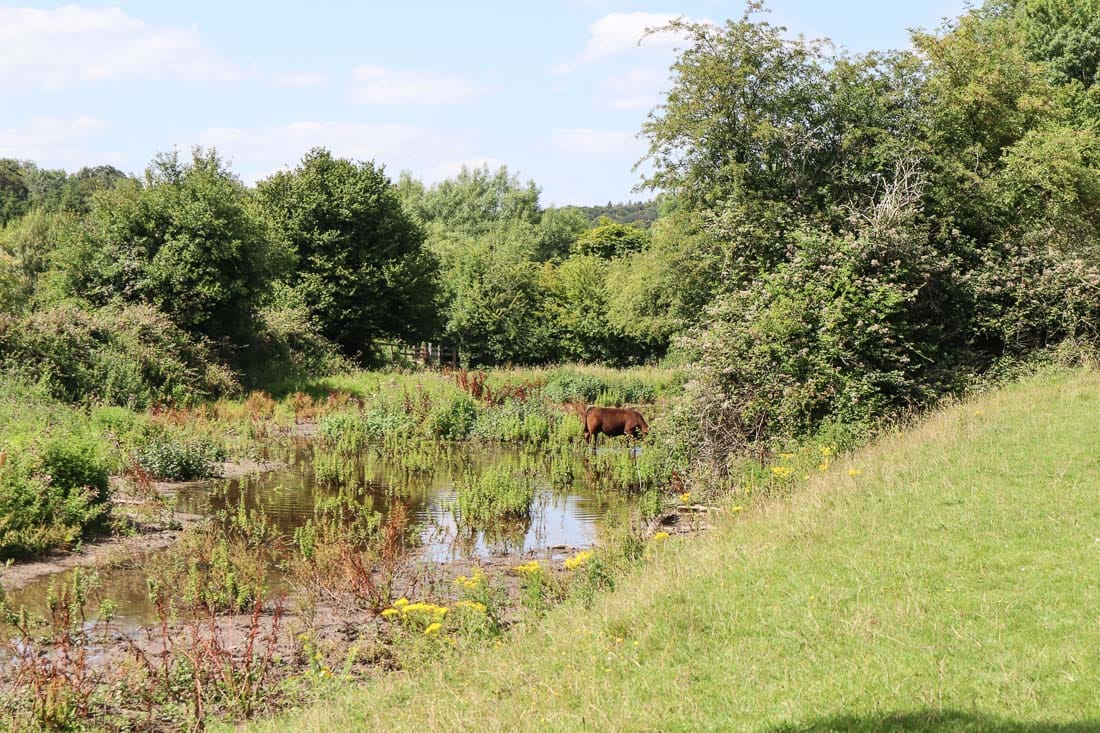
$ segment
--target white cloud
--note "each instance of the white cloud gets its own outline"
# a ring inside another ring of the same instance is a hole
[[[551,135],[551,144],[560,151],[567,154],[588,157],[640,157],[644,152],[644,144],[633,132],[621,130],[603,130],[587,128],[555,129]]]
[[[272,83],[277,86],[284,87],[312,87],[323,86],[328,82],[328,78],[325,74],[319,73],[290,73],[286,74],[279,74],[272,77]]]
[[[0,158],[11,158],[31,160],[45,167],[62,167],[70,169],[98,162],[120,164],[123,156],[113,153],[103,154],[93,153],[83,147],[84,143],[101,136],[110,126],[104,121],[86,115],[70,119],[51,117],[32,118],[16,128],[0,128]]]
[[[171,78],[189,81],[225,81],[241,78],[242,73],[236,66],[203,44],[195,27],[151,26],[117,8],[83,8],[72,4],[54,9],[0,7],[0,86],[12,87],[33,86],[55,88],[82,82],[124,78]]]
[[[619,55],[638,47],[640,40],[646,47],[666,50],[672,48],[678,40],[677,34],[669,33],[654,34],[642,41],[648,29],[663,26],[681,16],[675,14],[638,12],[625,13],[618,12],[607,15],[594,22],[589,29],[589,37],[584,48],[578,55],[553,67],[554,74],[567,74],[585,65]]]
[[[309,149],[318,146],[330,149],[334,155],[361,160],[373,160],[382,165],[394,176],[401,170],[420,172],[436,170],[442,161],[473,155],[471,141],[461,136],[436,132],[419,126],[387,123],[361,123],[301,121],[287,124],[256,128],[211,127],[200,135],[200,144],[216,146],[221,154],[232,160],[234,167],[246,181],[252,182],[279,170],[294,166]]]
[[[608,96],[608,104],[612,109],[623,110],[648,110],[662,102],[662,92],[668,84],[668,72],[659,67],[638,66],[633,68],[622,74],[608,76],[603,82],[603,86]]]
[[[351,96],[354,101],[382,105],[440,105],[461,103],[480,95],[483,91],[479,85],[464,77],[455,74],[397,70],[375,65],[361,65],[353,71],[354,82]]]

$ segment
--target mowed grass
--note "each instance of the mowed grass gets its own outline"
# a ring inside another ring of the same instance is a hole
[[[527,632],[518,632],[502,645],[451,657],[415,672],[381,675],[369,684],[341,692],[319,705],[257,726],[262,730],[639,730],[798,730],[1073,731],[1100,730],[1100,376],[1092,370],[1038,376],[973,402],[939,411],[914,428],[888,437],[805,482],[789,498],[756,501],[705,535],[660,543],[647,563],[589,609],[566,603]]]

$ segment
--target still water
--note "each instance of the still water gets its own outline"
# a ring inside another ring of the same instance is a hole
[[[597,543],[601,519],[614,507],[632,500],[619,492],[601,491],[586,470],[583,455],[553,456],[537,449],[477,444],[436,445],[418,456],[390,455],[370,447],[359,458],[339,459],[336,474],[316,445],[301,438],[283,449],[286,466],[274,471],[231,479],[216,480],[178,489],[176,500],[181,511],[211,517],[242,507],[262,511],[272,523],[288,534],[314,516],[315,505],[351,485],[367,506],[385,516],[396,501],[403,503],[419,531],[420,545],[413,550],[424,561],[439,563],[562,548],[585,548]],[[527,476],[535,492],[527,518],[473,527],[462,521],[457,508],[456,484],[491,468],[504,467]],[[149,622],[155,617],[147,597],[146,576],[140,561],[130,566],[102,571],[98,596],[110,599],[116,606],[116,617],[122,625]],[[50,586],[67,580],[72,571],[38,579],[7,596],[12,606],[26,605],[31,611],[42,612]],[[280,582],[276,572],[271,581]]]

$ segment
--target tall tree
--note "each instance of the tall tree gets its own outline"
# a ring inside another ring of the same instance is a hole
[[[321,325],[324,334],[348,355],[369,355],[374,339],[389,337],[415,341],[431,336],[437,328],[437,260],[424,246],[424,232],[404,208],[398,193],[381,166],[336,158],[327,150],[317,148],[309,152],[293,171],[279,173],[259,183],[258,196],[276,230],[296,254],[298,265],[289,282]]]
[[[117,301],[150,304],[169,316],[174,323],[194,335],[234,345],[249,343],[255,308],[267,290],[275,267],[282,261],[243,185],[226,167],[215,151],[196,148],[187,162],[175,152],[158,156],[146,171],[144,185],[129,184],[96,198],[84,229],[58,255],[65,287],[70,293],[100,306]]]

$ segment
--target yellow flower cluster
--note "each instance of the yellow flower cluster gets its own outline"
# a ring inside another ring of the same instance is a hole
[[[690,502],[692,497],[692,492],[685,492],[679,495],[680,502],[686,504]]]
[[[853,469],[848,469],[848,475],[851,477],[856,477],[862,475],[862,471],[859,469]]]
[[[425,628],[423,633],[430,636],[433,635],[437,635],[441,629],[443,625],[439,622],[433,622]]]
[[[455,584],[468,590],[478,590],[486,584],[486,577],[482,569],[479,567],[474,569],[470,576],[462,575],[455,579]]]
[[[821,446],[820,449],[821,455],[826,458],[834,454],[834,448],[830,446]]]
[[[564,566],[566,570],[572,571],[585,566],[590,558],[594,555],[593,551],[587,550],[576,553],[574,557],[566,559],[564,563]]]
[[[669,532],[661,531],[654,534],[653,540],[657,542],[661,542],[667,539],[670,535]]]
[[[393,606],[382,611],[382,616],[387,619],[396,619],[403,623],[411,623],[417,625],[426,625],[439,624],[447,614],[448,608],[427,602],[410,603],[407,598],[401,598],[394,602]]]
[[[537,559],[513,568],[515,572],[521,575],[535,575],[542,572],[542,567]]]
[[[793,473],[794,469],[787,466],[772,466],[770,469],[773,475],[779,478],[787,478]]]
[[[485,605],[479,602],[464,600],[459,600],[454,603],[454,607],[471,610],[475,612],[483,615],[486,613],[487,609]]]

